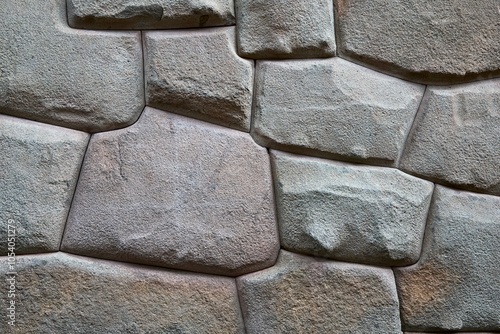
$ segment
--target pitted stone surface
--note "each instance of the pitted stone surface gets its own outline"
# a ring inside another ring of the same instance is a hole
[[[87,258],[61,253],[47,255],[22,256],[17,258],[17,268],[16,283],[18,288],[16,302],[16,324],[12,327],[7,324],[7,311],[1,313],[0,332],[5,333],[37,334],[42,333],[120,334],[125,333],[244,333],[243,322],[240,311],[234,279],[208,275],[192,274]],[[6,274],[8,266],[6,257],[0,258],[1,276],[9,278]],[[5,295],[1,297],[4,311],[9,301]]]
[[[336,47],[335,40],[333,10],[332,0],[296,0],[292,1],[270,0],[235,0],[236,10],[236,19],[238,39],[238,49],[240,56],[257,59],[276,58],[313,58],[334,56]]]
[[[193,28],[199,27],[231,25],[235,24],[233,0],[170,0],[166,1],[156,0],[67,0],[68,6],[68,20],[71,27],[93,29],[138,29]]]
[[[418,263],[410,267],[395,269],[402,310],[402,318],[404,329],[411,331],[500,331],[500,268],[499,264],[500,254],[500,197],[476,194],[451,189],[440,186],[436,186],[421,257]]]
[[[415,0],[373,1],[351,0],[336,0],[336,19],[339,51],[340,55],[368,65],[382,71],[417,82],[443,84],[451,82],[469,81],[500,75],[500,13],[497,0],[476,1],[472,0],[423,1]]]
[[[347,261],[378,265],[397,266],[413,264],[417,261],[420,255],[427,214],[433,189],[433,183],[410,176],[392,168],[352,165],[313,158],[300,157],[273,151],[272,156],[282,248],[292,251]]]
[[[145,60],[147,105],[153,107],[200,119],[240,130],[249,131],[253,81],[253,62],[239,57],[236,52],[234,28],[212,28],[214,29],[159,32],[151,32],[145,33]]]
[[[55,251],[59,250],[60,243],[81,165],[89,137],[86,133],[59,127],[16,118],[0,114],[0,217],[2,224],[0,231],[0,255],[8,255],[8,241],[12,241],[14,248],[13,253],[18,254],[34,253]],[[9,228],[14,239],[8,240],[8,234]],[[13,230],[8,225],[15,226]]]
[[[81,255],[227,275],[238,275],[268,267],[274,263],[279,247],[273,200],[270,164],[266,150],[253,142],[249,134],[153,109],[147,107],[137,124],[125,129],[94,135],[90,142],[63,239],[62,250]]]
[[[409,138],[407,146],[401,160],[401,169],[416,175],[467,189],[477,190],[500,196],[500,78],[477,83],[459,85],[447,87],[431,87],[427,91],[416,119],[414,128]]]
[[[259,144],[277,149],[344,160],[394,166],[403,148],[404,143],[424,92],[424,87],[384,75],[338,58],[324,60],[258,61],[256,77],[256,88],[252,134]]]
[[[89,32],[71,29],[66,26],[65,0],[5,0],[0,7],[0,113],[7,114],[85,131],[92,132],[114,129],[128,125],[136,120],[143,108],[144,103],[142,57],[139,33],[126,32]]]
[[[321,260],[281,251],[276,265],[269,269],[239,277],[237,281],[247,333],[385,333],[400,333],[399,308],[393,274],[390,269],[380,268],[362,265]]]

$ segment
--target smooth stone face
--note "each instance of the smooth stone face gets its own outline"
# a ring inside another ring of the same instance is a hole
[[[230,25],[235,25],[234,5],[232,0],[170,0],[166,1],[156,0],[67,0],[68,8],[68,19],[70,26],[77,28],[96,29],[156,29],[189,28]]]
[[[492,194],[500,196],[500,129],[500,78],[483,82],[446,87],[432,87],[428,89],[417,117],[400,164],[401,169],[419,176],[458,187]]]
[[[238,40],[238,53],[243,57],[259,59],[276,58],[306,58],[329,57],[334,56],[336,47],[334,30],[333,7],[331,0],[297,0],[291,1],[269,0],[235,0],[236,10],[236,20]]]
[[[144,36],[147,105],[153,107],[189,116],[243,131],[249,131],[253,81],[253,62],[239,57],[236,52],[235,43],[234,28],[216,28],[212,29],[174,31],[162,32],[147,32]]]
[[[137,124],[125,129],[97,134],[92,137],[82,170],[64,236],[62,250],[81,255],[234,276],[268,267],[274,263],[279,247],[275,217],[270,164],[267,151],[254,143],[248,134],[153,109],[147,107]]]
[[[411,331],[500,331],[500,267],[498,261],[500,257],[500,197],[477,194],[453,190],[440,186],[436,186],[421,257],[418,263],[410,267],[395,269],[395,273],[402,307],[401,312],[404,329]]]
[[[65,0],[3,0],[0,10],[0,113],[12,115],[89,132],[104,131],[123,127],[132,123],[137,119],[144,106],[142,56],[140,41],[140,33],[128,32],[89,32],[67,28]]]
[[[55,251],[59,250],[60,243],[84,154],[88,143],[89,135],[82,132],[7,116],[0,114],[0,216],[2,229],[0,229],[0,255],[6,255],[11,251],[16,254],[23,254]],[[12,242],[14,250],[8,250],[8,241]]]
[[[17,258],[16,293],[16,320],[14,328],[8,325],[7,311],[1,312],[0,332],[5,333],[23,333],[27,334],[52,333],[98,334],[103,333],[117,334],[128,333],[245,333],[234,280],[229,278],[197,274],[192,274],[87,258],[62,253],[44,255],[22,256]],[[2,277],[9,278],[7,258],[3,256],[0,260],[0,272]],[[2,305],[7,305],[11,299],[5,294]]]
[[[294,156],[273,151],[272,156],[282,248],[292,251],[346,261],[378,265],[397,266],[413,264],[417,261],[420,255],[427,214],[434,184],[403,173],[395,169],[344,164],[315,158]]]
[[[252,135],[258,143],[264,146],[297,153],[372,164],[394,166],[399,157],[424,92],[424,87],[387,76],[348,62],[339,58],[325,60],[259,61],[257,66],[255,102]]]
[[[417,82],[442,84],[475,80],[500,75],[500,13],[497,0],[457,0],[435,1],[403,0],[386,1],[382,0],[367,1],[357,0],[336,0],[336,19],[339,51],[340,55],[385,72]]]
[[[399,306],[396,293],[393,273],[390,269],[321,260],[281,251],[277,264],[273,268],[239,277],[237,281],[247,333],[385,333],[401,333],[399,315]]]

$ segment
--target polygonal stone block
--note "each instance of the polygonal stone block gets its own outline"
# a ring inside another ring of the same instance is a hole
[[[62,250],[89,256],[233,276],[265,268],[274,264],[279,247],[275,217],[270,164],[266,150],[254,143],[249,134],[153,109],[146,108],[139,121],[129,128],[94,135],[90,142],[63,239]]]
[[[8,253],[22,254],[58,251],[71,202],[89,137],[87,133],[2,115],[0,115],[0,217],[2,224],[0,231],[0,254],[4,256]],[[8,250],[8,240],[12,243],[14,249]]]
[[[335,40],[333,10],[332,0],[296,0],[292,1],[272,0],[236,0],[236,18],[239,54],[244,57],[257,59],[278,58],[313,58],[334,56],[336,47]]]
[[[0,275],[8,279],[4,284],[9,287],[14,281],[15,298],[9,298],[6,291],[1,297],[3,311],[0,316],[0,332],[5,333],[106,333],[114,334],[131,333],[245,333],[234,280],[229,278],[179,272],[81,257],[60,252],[53,254],[18,257],[16,265],[17,275],[8,275],[8,261],[6,257],[0,257]],[[15,301],[15,322],[13,326],[8,324],[9,320],[7,306],[11,300]]]
[[[500,191],[500,79],[446,87],[430,87],[426,93],[418,113],[400,164],[401,169],[415,175],[458,187],[499,195]]]
[[[144,96],[142,56],[140,41],[140,33],[126,32],[89,32],[67,28],[65,0],[5,0],[0,7],[0,113],[3,113],[89,132],[105,131],[126,126],[134,122],[138,117],[144,106]]]
[[[381,333],[401,333],[399,315],[399,307],[393,273],[389,268],[380,268],[362,265],[328,261],[298,255],[281,250],[276,266],[271,268],[237,278],[237,282],[247,333]]]
[[[433,183],[416,178],[391,168],[351,165],[318,159],[273,152],[272,156],[279,222],[282,246],[287,250],[346,261],[378,265],[397,266],[413,264],[417,261],[420,255],[427,214],[433,189]]]
[[[213,28],[213,29],[160,32],[146,32],[144,38],[147,105],[153,107],[181,114],[244,131],[249,131],[253,85],[253,62],[239,57],[236,52],[235,43],[234,28]]]
[[[421,257],[418,263],[410,267],[394,269],[400,298],[402,319],[404,329],[411,331],[500,331],[500,268],[499,264],[500,254],[500,197],[483,195],[454,190],[440,186],[436,186]]]
[[[259,61],[257,66],[254,111],[252,135],[258,143],[264,146],[297,153],[372,164],[394,166],[400,155],[406,138],[424,92],[424,87],[387,76],[348,62],[339,58],[325,60]]]

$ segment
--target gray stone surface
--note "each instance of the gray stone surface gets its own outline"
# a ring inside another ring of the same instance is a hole
[[[238,53],[244,57],[260,59],[277,58],[313,58],[334,56],[336,47],[335,42],[333,7],[332,0],[296,0],[292,1],[270,0],[235,0],[238,43]]]
[[[252,135],[260,145],[298,153],[351,161],[393,166],[399,157],[419,104],[424,92],[424,87],[384,75],[338,58],[324,60],[259,61],[257,66],[253,124]]]
[[[477,83],[458,85],[446,87],[430,87],[426,93],[420,109],[417,116],[400,164],[401,169],[416,175],[462,188],[500,195],[500,78]]]
[[[93,29],[142,29],[191,28],[212,26],[235,25],[233,0],[146,0],[67,0],[68,8],[68,20],[71,27]]]
[[[253,85],[253,62],[249,60],[240,58],[236,52],[234,27],[190,30],[145,33],[144,37],[147,105],[153,107],[189,116],[240,130],[249,131]]]
[[[140,33],[126,32],[89,32],[67,28],[65,0],[3,0],[0,9],[0,113],[7,114],[91,132],[108,130],[126,126],[134,122],[142,111],[144,103],[142,56],[140,41]]]
[[[90,142],[63,239],[62,250],[77,254],[226,275],[238,275],[272,266],[275,261],[279,247],[274,208],[270,163],[266,150],[255,144],[249,134],[153,109],[147,107],[139,121],[129,128],[94,135]]]
[[[394,269],[402,307],[401,312],[404,329],[411,331],[500,331],[500,268],[499,264],[500,254],[500,197],[477,194],[436,186],[421,257],[418,263],[410,267]]]
[[[339,55],[368,65],[383,71],[418,82],[439,84],[451,82],[469,81],[494,76],[500,76],[500,15],[498,0],[455,0],[437,1],[401,0],[386,1],[382,0],[367,1],[357,0],[336,0],[336,18]]]
[[[134,333],[245,333],[234,280],[229,278],[198,274],[192,274],[81,257],[62,253],[55,253],[48,255],[18,256],[16,283],[17,289],[16,304],[16,322],[14,328],[7,324],[7,304],[11,300],[4,292],[0,298],[3,311],[0,316],[0,332],[5,333],[33,334],[50,333],[95,334],[107,333],[111,334]],[[2,277],[9,277],[6,273],[8,268],[6,257],[1,257],[0,262],[0,273]]]
[[[393,274],[390,269],[316,259],[281,251],[276,266],[265,270],[240,277],[237,281],[247,333],[385,333],[401,333],[399,315],[399,308]]]
[[[313,158],[303,157],[272,151],[273,169],[282,247],[292,251],[346,261],[378,265],[397,266],[413,264],[417,261],[420,255],[427,214],[433,190],[433,184],[390,168],[352,165]]]
[[[21,254],[55,251],[59,250],[60,243],[84,154],[88,143],[89,135],[82,132],[7,116],[0,114],[0,218],[1,222],[0,237],[0,255],[8,255],[8,234],[15,238],[15,246],[14,253]],[[12,230],[8,225],[15,226]]]

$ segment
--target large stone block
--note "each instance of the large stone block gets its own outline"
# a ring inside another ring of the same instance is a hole
[[[500,331],[500,268],[499,264],[500,254],[500,197],[477,194],[453,190],[440,186],[436,187],[424,242],[422,256],[418,263],[410,267],[394,269],[400,297],[403,328],[409,331]]]
[[[82,132],[7,116],[0,114],[0,217],[1,221],[0,238],[0,255],[8,255],[8,237],[14,247],[13,252],[17,254],[21,254],[58,251],[71,202],[77,181],[82,160],[88,143],[89,135]]]
[[[240,130],[249,131],[253,85],[253,62],[239,57],[236,52],[234,28],[213,28],[213,29],[160,32],[146,32],[144,38],[147,104],[153,107],[189,116]]]
[[[278,149],[309,155],[381,165],[395,165],[403,149],[404,143],[424,92],[424,87],[384,75],[338,58],[325,60],[259,61],[256,74],[256,88],[252,134],[259,144]]]
[[[277,264],[273,268],[239,277],[237,281],[247,333],[384,333],[401,334],[399,315],[399,308],[393,274],[390,269],[321,260],[281,251]]]
[[[431,1],[409,0],[394,0],[390,1],[380,0],[369,1],[357,0],[336,0],[336,20],[339,52],[341,56],[360,62],[381,71],[417,82],[442,84],[475,80],[500,75],[500,13],[497,0],[486,0],[482,1],[466,0]]]
[[[260,59],[275,58],[307,58],[330,57],[335,55],[335,40],[333,10],[332,0],[295,0],[291,1],[273,0],[235,0],[236,9],[238,42],[238,53],[244,57]]]
[[[436,181],[462,188],[500,195],[500,92],[500,79],[495,79],[478,83],[466,84],[447,87],[430,87],[426,93],[417,116],[401,161],[400,167],[407,172]]]
[[[90,132],[95,132],[119,128],[133,123],[138,117],[144,106],[144,97],[142,55],[139,32],[89,32],[67,28],[65,0],[3,0],[0,8],[0,113],[8,114],[16,116]]]
[[[300,157],[273,151],[272,158],[282,247],[292,251],[352,262],[380,265],[395,266],[414,264],[420,255],[427,214],[433,190],[433,184],[390,168],[351,165],[312,158]]]
[[[67,0],[68,6],[68,19],[70,26],[78,28],[97,29],[156,29],[189,28],[212,26],[235,25],[233,0],[171,0],[167,1],[157,0]]]
[[[62,253],[44,255],[22,256],[17,258],[15,282],[16,294],[15,299],[8,298],[7,292],[1,295],[2,307],[0,329],[2,333],[38,334],[43,333],[108,334],[137,333],[245,333],[234,280],[229,278],[198,274],[193,274],[81,257]],[[11,300],[15,300],[15,325],[10,327],[7,308]],[[7,257],[0,257],[0,273],[2,277],[12,278],[7,273],[8,266]],[[4,281],[6,287],[15,281]]]
[[[61,248],[68,252],[96,257],[226,275],[238,275],[272,266],[275,261],[279,247],[275,217],[270,164],[267,151],[254,143],[249,134],[153,109],[147,107],[139,121],[129,128],[94,135],[90,142],[73,202]]]

